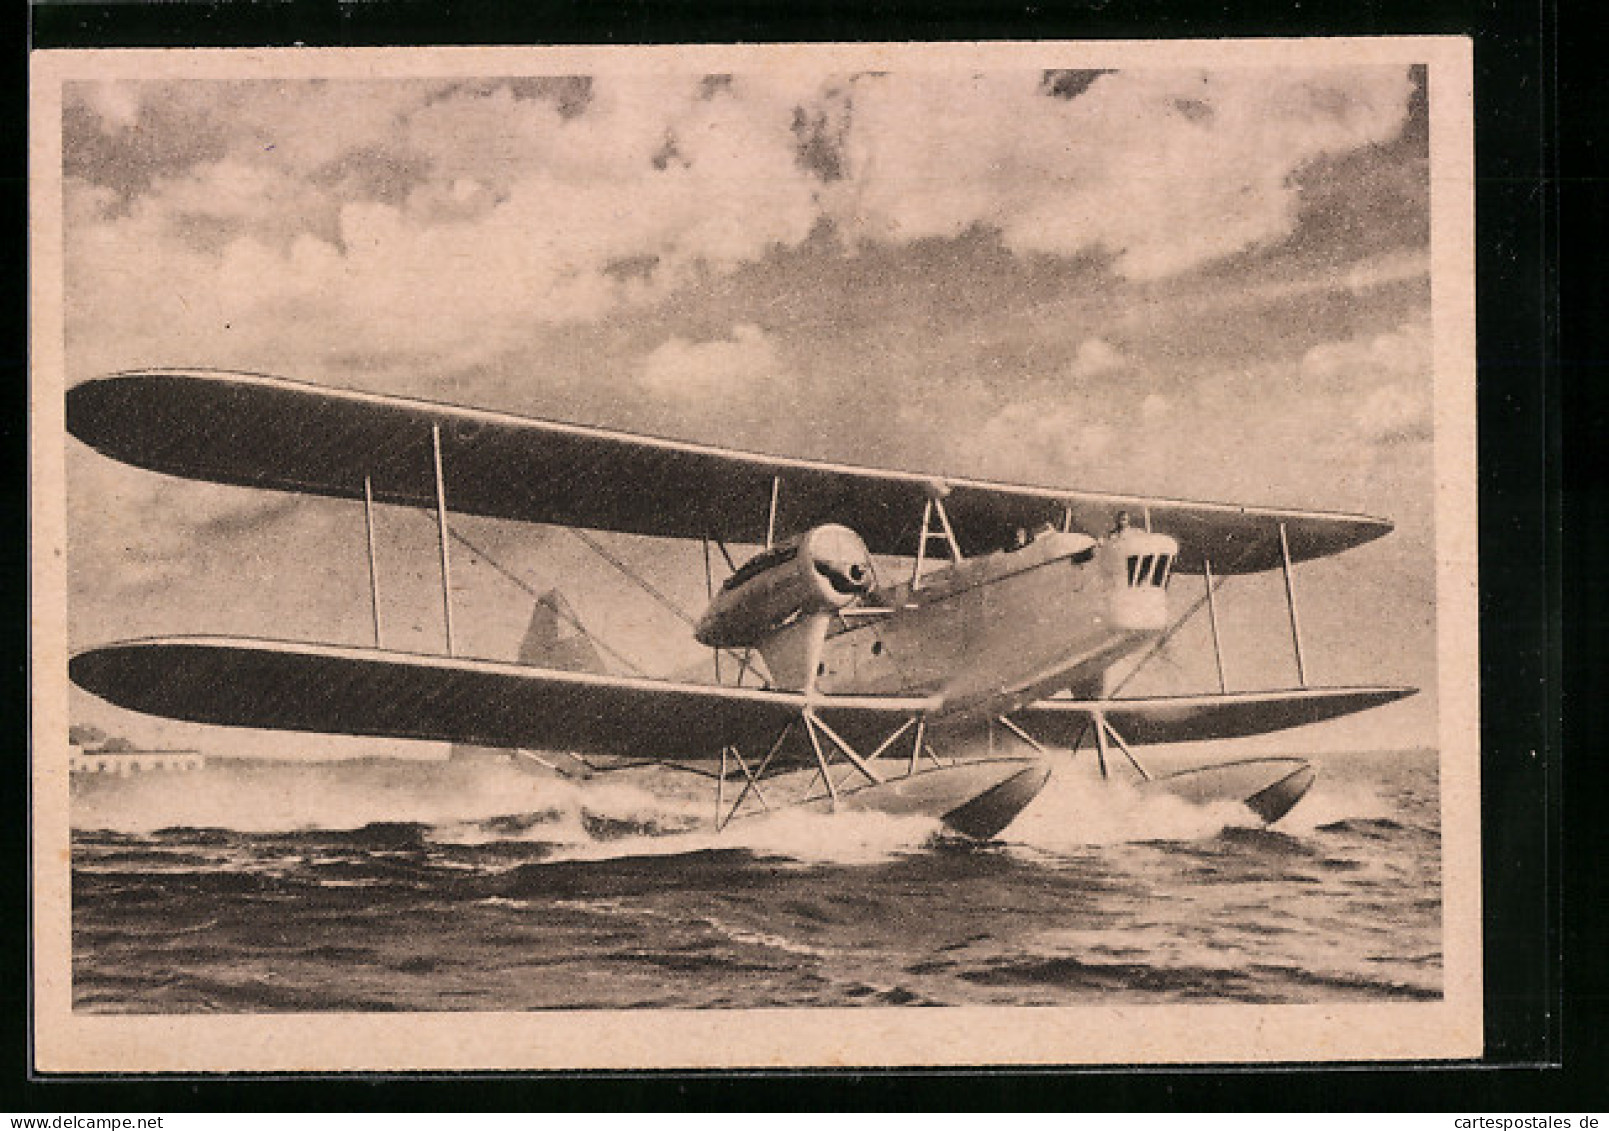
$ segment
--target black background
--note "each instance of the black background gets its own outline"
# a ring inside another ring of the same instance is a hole
[[[0,986],[0,1109],[17,1112],[237,1110],[802,1109],[1370,1110],[1511,1111],[1572,1115],[1609,1109],[1603,1029],[1604,977],[1597,799],[1605,750],[1598,710],[1608,624],[1600,583],[1566,586],[1565,550],[1581,562],[1604,557],[1609,485],[1594,456],[1605,435],[1603,234],[1598,198],[1605,160],[1590,131],[1609,115],[1609,100],[1586,22],[1545,4],[1461,1],[1289,0],[1228,5],[1207,0],[1088,0],[1084,3],[800,0],[401,2],[50,2],[28,9],[14,0],[3,8],[15,39],[6,55],[0,207],[7,222],[6,286],[0,501],[13,536],[0,542],[11,597],[4,702],[14,738],[5,781],[5,980]],[[1481,1063],[1453,1065],[954,1072],[174,1079],[38,1077],[31,1069],[27,988],[26,489],[26,47],[218,46],[1159,38],[1312,35],[1460,34],[1475,40],[1481,532],[1483,823],[1487,1055]],[[1560,330],[1561,290],[1589,317]],[[1570,766],[1564,767],[1563,703],[1570,701]],[[1572,224],[1569,241],[1561,240],[1560,209]],[[1565,428],[1580,438],[1566,453]]]

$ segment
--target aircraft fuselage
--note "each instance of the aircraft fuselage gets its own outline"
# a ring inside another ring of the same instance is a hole
[[[863,606],[838,618],[824,640],[816,675],[816,688],[825,694],[938,695],[946,713],[1003,713],[1063,689],[1098,688],[1103,673],[1114,663],[1155,639],[1168,626],[1167,585],[1178,543],[1166,536],[1127,528],[1099,541],[1084,534],[1045,532],[1023,547],[961,561],[930,573],[916,581],[874,589]]]

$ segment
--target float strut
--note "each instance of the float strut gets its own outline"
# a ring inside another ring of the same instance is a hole
[[[925,740],[926,721],[925,716],[918,716],[907,776],[914,775],[918,769],[921,753]]]
[[[1104,721],[1103,716],[1102,724],[1111,739],[1143,779],[1147,781],[1151,781],[1151,776],[1145,768],[1138,760],[1129,748],[1117,730]]]
[[[1005,715],[997,717],[999,722],[1044,758],[1049,756],[1044,747],[1025,730]]]
[[[829,726],[811,711],[805,711],[807,724],[819,729],[869,781],[875,784],[881,784],[883,779],[850,745]]]
[[[1107,753],[1108,749],[1107,728],[1104,715],[1097,713],[1094,717],[1094,725],[1100,773],[1104,780],[1108,777],[1108,764]]]
[[[772,760],[793,729],[794,721],[790,720],[780,733],[756,771],[751,772],[747,763],[736,746],[723,747],[723,761],[728,748],[746,777],[745,785],[727,813],[726,821],[718,823],[717,831],[724,827],[737,812],[752,790],[764,809],[769,812],[770,807],[759,786],[759,778],[764,775]]]
[[[806,733],[817,761],[819,771],[828,792],[833,812],[837,809],[837,792],[810,713],[806,711],[803,715],[806,725]]]
[[[729,747],[723,745],[721,753],[720,771],[717,780],[717,792],[715,812],[716,820],[716,831],[720,832],[724,825],[722,818],[724,808],[725,780],[727,775],[729,758]]]
[[[920,716],[914,715],[886,737],[866,760],[868,763],[876,760],[884,754],[905,732],[918,723]]]

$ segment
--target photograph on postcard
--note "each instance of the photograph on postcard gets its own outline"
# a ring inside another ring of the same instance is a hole
[[[58,463],[60,539],[57,670],[35,673],[61,732],[35,735],[35,791],[63,817],[59,989],[69,1020],[207,1015],[528,1014],[564,1017],[777,1016],[1003,1018],[1142,1007],[1443,1007],[1479,974],[1468,943],[1450,975],[1449,937],[1470,935],[1475,861],[1473,557],[1472,403],[1466,312],[1437,305],[1469,290],[1463,230],[1469,183],[1435,173],[1438,98],[1467,123],[1467,75],[1403,44],[1333,51],[1322,41],[1294,45],[893,47],[431,52],[174,53],[172,64],[91,67],[69,53],[35,77],[60,139],[33,173],[59,194],[55,343],[34,376],[36,445]],[[1478,1052],[1477,1028],[1426,1047]]]

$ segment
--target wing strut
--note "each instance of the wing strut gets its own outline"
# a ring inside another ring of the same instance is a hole
[[[929,541],[936,540],[946,544],[951,562],[960,562],[965,559],[943,501],[949,487],[938,482],[928,484],[916,557],[912,573],[911,588],[913,592],[920,588],[922,573],[926,560]],[[938,527],[932,525],[935,515],[938,520]]]
[[[706,601],[713,601],[714,593],[713,573],[710,546],[710,540],[707,536],[701,540],[706,587]],[[720,649],[712,649],[714,679],[717,685],[722,684],[722,678],[720,658],[721,653]],[[723,749],[723,763],[725,758],[725,754]]]
[[[1217,587],[1212,571],[1210,558],[1204,558],[1203,561],[1208,613],[1218,680],[1221,693],[1227,693],[1227,687],[1215,600],[1215,591]]]
[[[371,605],[373,620],[374,646],[378,649],[382,648],[380,613],[380,602],[376,558],[376,546],[371,475],[364,475],[364,495]]]
[[[1285,589],[1299,685],[1305,688],[1307,684],[1292,568],[1286,524],[1281,521],[1278,527]]]
[[[441,572],[443,605],[447,652],[450,657],[456,655],[455,649],[450,591],[450,570],[449,539],[443,469],[440,424],[432,424],[432,434]]]
[[[780,475],[772,475],[765,547],[768,551],[774,544],[780,485]]]

